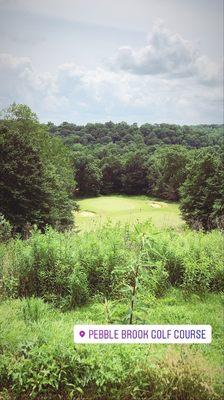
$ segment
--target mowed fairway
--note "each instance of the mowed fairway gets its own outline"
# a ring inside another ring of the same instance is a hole
[[[92,229],[109,221],[113,223],[129,223],[133,224],[139,222],[150,220],[158,227],[170,226],[175,227],[183,223],[180,214],[178,204],[160,200],[146,196],[136,196],[114,195],[109,196],[102,196],[91,198],[78,200],[77,202],[80,208],[79,212],[75,212],[75,221],[79,229],[86,230]]]

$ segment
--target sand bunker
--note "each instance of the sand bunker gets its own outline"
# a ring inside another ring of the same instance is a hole
[[[82,211],[77,213],[79,214],[79,215],[83,217],[94,217],[95,215],[95,213],[87,211]]]
[[[168,206],[167,203],[163,202],[162,203],[154,201],[150,201],[149,203],[150,207],[157,208],[163,208]]]

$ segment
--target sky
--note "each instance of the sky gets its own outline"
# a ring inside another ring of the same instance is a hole
[[[223,123],[223,0],[0,0],[0,109],[6,108],[13,102],[27,104],[38,116],[41,122],[51,121],[57,124],[67,121],[79,124],[85,124],[89,122],[124,121],[131,123],[171,123],[180,124]]]

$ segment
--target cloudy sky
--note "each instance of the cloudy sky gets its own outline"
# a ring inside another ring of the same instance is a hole
[[[0,108],[6,107],[13,101],[29,105],[42,121],[85,123],[98,121],[102,122],[110,120],[142,123],[146,122],[155,123],[164,122],[186,124],[209,123],[222,123],[223,33],[222,17],[223,13],[223,0],[0,0]]]

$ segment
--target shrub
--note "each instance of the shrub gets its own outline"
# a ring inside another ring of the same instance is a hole
[[[180,354],[174,351],[168,352],[165,358],[157,360],[152,357],[139,358],[138,350],[135,354],[121,348],[119,352],[115,351],[113,347],[109,347],[100,353],[98,345],[91,350],[87,348],[74,351],[65,349],[61,350],[43,345],[38,347],[31,348],[26,346],[14,356],[16,363],[12,361],[12,355],[2,360],[0,364],[0,371],[3,371],[4,383],[1,388],[9,388],[10,384],[13,391],[11,398],[19,400],[27,397],[38,400],[42,399],[51,400],[56,399],[101,400],[151,400],[184,400],[221,400],[222,393],[220,387],[216,386],[214,378],[214,372],[209,367],[202,356],[195,354],[191,351],[185,351]]]
[[[3,214],[0,213],[0,242],[5,242],[9,240],[12,236],[12,228],[13,228],[9,221],[6,220]]]
[[[91,297],[101,294],[108,299],[124,297],[124,287],[131,284],[131,266],[137,263],[141,264],[141,269],[143,284],[152,294],[159,296],[163,294],[166,288],[170,285],[181,287],[188,291],[200,293],[204,291],[219,291],[224,289],[223,282],[224,270],[223,247],[223,234],[218,231],[213,231],[206,234],[201,232],[183,231],[179,233],[172,230],[159,231],[151,226],[144,224],[136,229],[117,226],[106,226],[96,231],[82,234],[77,234],[73,232],[59,233],[50,228],[43,234],[35,230],[26,242],[18,238],[0,244],[0,284],[2,295],[6,297],[41,297],[63,308],[83,304]],[[144,236],[144,247],[142,242]]]
[[[211,278],[211,274],[209,266],[207,260],[205,260],[202,262],[198,262],[194,260],[187,260],[187,261],[185,269],[184,278],[182,287],[186,290],[190,292],[193,292],[204,293],[209,290],[210,286]]]
[[[162,263],[157,262],[157,264],[152,266],[148,274],[148,281],[147,285],[151,293],[155,295],[156,296],[162,296],[165,292],[168,287],[168,279],[169,275],[167,271]]]
[[[173,400],[210,400],[221,399],[221,391],[218,395],[214,387],[214,375],[212,370],[208,365],[200,354],[195,354],[191,351],[187,351],[185,350],[180,353],[173,351],[168,352],[166,357],[158,363],[155,368],[150,367],[150,364],[144,371],[145,376],[144,380],[149,382],[148,383],[141,393],[140,398],[147,400],[150,398],[154,399]]]
[[[89,297],[89,290],[87,276],[84,270],[80,268],[76,268],[73,272],[69,277],[70,302],[69,306],[72,308],[76,306],[76,305],[80,305],[84,304],[88,301]]]
[[[145,240],[145,252],[144,259],[147,264],[161,262],[168,273],[168,277],[170,284],[184,287],[186,290],[194,292],[202,292],[205,290],[223,290],[224,261],[223,252],[223,234],[217,230],[206,234],[201,232],[184,231],[180,234],[172,230],[164,231],[160,232],[147,232]]]
[[[41,299],[32,297],[31,298],[27,298],[23,300],[22,305],[22,313],[23,319],[26,324],[35,323],[39,321],[45,314],[47,309],[48,309],[47,305],[44,304]]]

